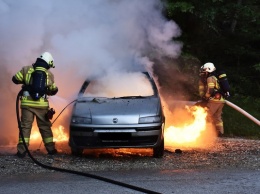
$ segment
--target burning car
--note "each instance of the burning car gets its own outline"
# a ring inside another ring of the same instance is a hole
[[[155,83],[151,75],[147,72],[134,72],[126,76],[120,77],[119,81],[110,81],[105,77],[98,79],[88,79],[83,84],[78,95],[78,98],[73,107],[70,125],[69,143],[72,155],[78,155],[83,153],[84,149],[101,148],[152,148],[153,152],[153,157],[161,158],[164,153],[164,127],[165,119],[159,94]],[[130,77],[128,81],[124,80],[125,77]]]

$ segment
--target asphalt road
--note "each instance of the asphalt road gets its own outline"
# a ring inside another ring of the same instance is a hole
[[[160,193],[170,194],[174,193],[175,194],[221,194],[235,194],[239,193],[252,194],[260,193],[260,171],[250,170],[241,170],[237,169],[229,170],[191,170],[149,170],[144,170],[119,171],[101,172],[94,172],[90,173],[93,174],[111,179]],[[97,193],[112,194],[133,193],[143,193],[138,191],[103,181],[87,177],[66,173],[50,171],[49,173],[18,175],[8,175],[0,176],[0,194],[6,194],[23,193],[30,194],[39,193],[50,194],[59,193],[68,194],[75,193],[79,194],[84,193]]]
[[[236,138],[219,138],[214,144],[214,146],[207,149],[189,149],[185,150],[180,154],[168,148],[163,158],[152,158],[150,150],[122,150],[118,149],[114,150],[89,150],[81,157],[72,156],[66,149],[64,145],[57,146],[61,153],[55,156],[47,156],[45,150],[38,151],[31,147],[32,153],[38,161],[51,166],[60,168],[82,172],[87,172],[98,177],[104,177],[103,180],[89,178],[94,176],[81,176],[74,174],[64,173],[46,169],[35,164],[28,156],[22,159],[17,158],[14,154],[16,151],[16,146],[8,147],[0,147],[0,194],[11,194],[15,193],[23,194],[42,193],[46,194],[59,193],[69,194],[76,193],[106,194],[139,193],[143,193],[130,188],[129,186],[139,187],[146,190],[167,194],[256,194],[260,193],[260,141]],[[119,185],[104,181],[105,178],[128,184],[128,188]]]

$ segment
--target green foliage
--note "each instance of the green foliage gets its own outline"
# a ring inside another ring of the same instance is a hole
[[[220,0],[209,0],[205,1],[191,0],[179,0],[175,1],[171,0],[164,0],[166,8],[165,14],[168,19],[174,20],[180,27],[183,33],[180,39],[184,43],[183,52],[197,57],[202,63],[210,61],[214,63],[218,67],[227,70],[229,75],[231,84],[234,83],[235,93],[243,95],[251,95],[255,97],[260,96],[260,69],[259,65],[260,57],[259,53],[260,37],[260,7],[258,5],[256,0],[232,0],[228,1]]]
[[[180,2],[176,1],[178,2],[166,1],[168,2],[167,7],[167,14],[169,17],[173,17],[176,12],[183,13],[193,13],[194,7],[191,3],[187,2]]]
[[[223,118],[225,130],[225,134],[229,136],[238,136],[243,137],[260,138],[260,126],[259,126],[241,113],[226,105],[223,110]],[[233,103],[257,119],[260,119],[260,98],[244,97],[235,97],[228,100]]]
[[[210,59],[222,63],[227,61],[234,65],[245,63],[246,64],[258,63],[260,59],[259,52],[260,36],[260,10],[256,0],[233,0],[229,1],[217,0],[200,1],[194,0],[185,0],[179,1],[165,0],[166,10],[166,16],[170,19],[174,20],[181,28],[183,32],[182,40],[184,41],[184,51],[196,55],[203,61]]]
[[[190,56],[194,56],[198,59],[196,65],[201,65],[206,62],[213,62],[218,69],[222,69],[226,71],[231,87],[231,101],[247,111],[260,120],[259,112],[260,102],[260,47],[260,8],[258,0],[232,0],[228,1],[220,0],[209,0],[205,1],[191,0],[162,0],[165,4],[165,16],[170,20],[174,20],[180,27],[182,31],[182,35],[180,39],[184,44],[182,58],[185,65],[179,68],[180,72],[188,76],[194,76],[194,86],[189,89],[194,98],[196,98],[196,86],[197,73],[193,68],[193,63]],[[251,136],[260,137],[260,130],[258,126],[240,113],[227,106],[224,110],[224,120],[226,131],[230,136]]]
[[[253,66],[254,67],[256,71],[260,71],[260,63]]]

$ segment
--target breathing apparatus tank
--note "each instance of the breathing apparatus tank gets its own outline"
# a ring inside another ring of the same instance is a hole
[[[230,87],[227,76],[225,72],[221,70],[222,71],[218,71],[217,77],[219,82],[222,95],[224,95],[225,98],[228,98],[230,95]]]

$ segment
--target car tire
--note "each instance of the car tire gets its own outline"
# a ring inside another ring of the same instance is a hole
[[[83,149],[75,148],[71,148],[71,154],[75,156],[81,156],[83,153]]]
[[[164,140],[163,138],[159,145],[153,148],[153,157],[156,158],[162,158],[164,154]]]

